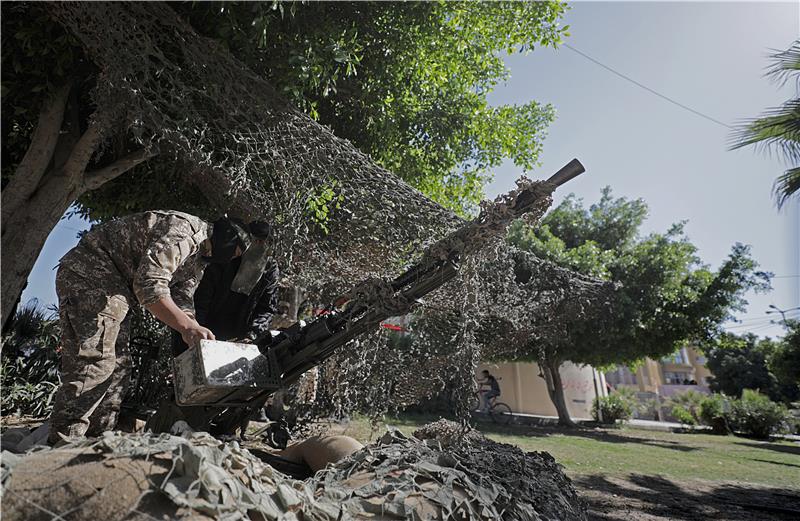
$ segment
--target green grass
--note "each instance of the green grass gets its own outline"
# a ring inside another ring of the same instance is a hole
[[[781,487],[800,488],[800,444],[784,441],[763,442],[739,437],[645,431],[631,428],[613,429],[581,429],[573,431],[547,427],[517,427],[499,428],[489,424],[479,424],[479,429],[496,441],[516,445],[526,451],[547,451],[562,464],[569,475],[596,474],[624,476],[631,474],[657,475],[678,480],[697,479],[712,481],[735,481]],[[366,442],[374,439],[385,431],[382,424],[373,430],[367,420],[357,419],[346,428],[346,434]],[[427,417],[405,417],[387,420],[408,435],[417,427],[435,418]]]

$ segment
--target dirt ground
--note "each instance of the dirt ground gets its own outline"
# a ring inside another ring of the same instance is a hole
[[[763,486],[740,482],[713,482],[697,480],[677,481],[651,475],[634,474],[622,477],[596,474],[572,475],[573,482],[587,507],[590,521],[695,521],[708,520],[731,521],[779,521],[800,520],[800,493],[796,490]],[[35,427],[42,421],[30,418],[2,417],[2,430],[20,426]]]
[[[632,475],[624,478],[595,475],[573,477],[573,482],[587,505],[591,521],[689,521],[712,520],[739,521],[800,520],[800,496],[797,491],[759,486],[750,483],[689,481],[680,483],[655,476],[643,475]]]

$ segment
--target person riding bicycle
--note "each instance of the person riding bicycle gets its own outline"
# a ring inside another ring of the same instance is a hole
[[[482,370],[482,379],[478,380],[479,388],[479,395],[481,399],[480,408],[481,412],[487,413],[492,405],[494,399],[501,395],[500,387],[497,379],[487,370]]]

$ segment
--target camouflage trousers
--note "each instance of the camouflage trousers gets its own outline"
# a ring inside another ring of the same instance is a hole
[[[56,287],[59,298],[62,345],[62,383],[56,394],[50,424],[50,444],[60,441],[59,434],[70,437],[95,436],[115,428],[118,414],[130,379],[131,363],[129,348],[130,320],[127,316],[130,306],[136,302],[127,285],[111,266],[94,266],[88,270],[79,265],[61,263],[56,279]]]

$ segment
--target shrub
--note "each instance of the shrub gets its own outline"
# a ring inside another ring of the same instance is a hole
[[[766,396],[754,390],[746,389],[743,393],[741,399],[731,402],[730,422],[733,429],[746,435],[758,438],[767,438],[773,434],[787,431],[790,418],[789,412],[784,405],[773,402]]]
[[[800,435],[800,417],[793,415],[790,410],[790,415],[788,423],[788,433],[796,435]]]
[[[701,403],[706,395],[689,389],[688,391],[672,396],[667,403],[671,406],[671,414],[681,423],[689,425],[697,425],[700,421],[699,412]]]
[[[0,385],[2,392],[0,399],[0,406],[5,413],[22,414],[40,417],[46,416],[51,412],[53,396],[60,382],[58,370],[59,360],[57,349],[59,339],[58,322],[53,312],[41,308],[35,298],[18,310],[8,331],[3,338],[3,354],[0,369]]]
[[[731,430],[728,423],[728,417],[730,409],[730,405],[727,400],[722,394],[715,393],[705,397],[701,401],[699,407],[699,416],[702,423],[711,427],[713,432],[717,434],[728,434]]]
[[[650,399],[640,400],[637,405],[636,409],[637,417],[644,419],[651,419],[656,421],[660,420],[659,403],[655,397]]]
[[[687,425],[695,425],[698,423],[696,418],[688,408],[682,405],[675,404],[671,410],[671,414],[679,423]]]
[[[598,408],[602,414],[602,423],[607,424],[614,424],[618,420],[626,420],[631,418],[636,402],[635,393],[629,389],[621,388],[607,396],[596,398],[593,403],[593,415],[596,421],[601,421],[598,415]]]

